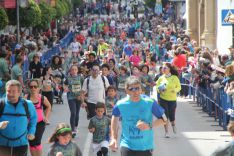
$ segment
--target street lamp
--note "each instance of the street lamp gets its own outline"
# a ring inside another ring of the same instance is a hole
[[[19,44],[20,40],[20,26],[19,13],[20,15],[19,11],[19,7],[24,8],[28,7],[28,0],[16,0],[16,4],[17,16],[17,41]]]

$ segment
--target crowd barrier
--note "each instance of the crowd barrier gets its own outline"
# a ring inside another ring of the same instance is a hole
[[[227,125],[229,121],[230,115],[228,114],[228,110],[233,109],[232,100],[232,98],[224,92],[224,87],[223,87],[216,89],[210,87],[204,88],[199,87],[191,83],[190,84],[182,83],[181,84],[182,87],[187,87],[188,91],[188,94],[189,98],[193,98],[193,99],[197,104],[200,108],[201,107],[204,112],[206,112],[209,116],[214,117],[215,121],[217,121],[221,127],[225,130],[227,129]]]
[[[62,49],[67,48],[72,41],[74,37],[75,33],[74,32],[70,32],[62,39],[61,39],[57,45],[49,49],[49,50],[42,54],[41,59],[40,57],[40,61],[44,67],[48,65],[50,62],[53,56],[58,55],[60,54]],[[23,77],[25,81],[28,77],[29,65],[29,60],[27,59],[24,60],[23,71]]]

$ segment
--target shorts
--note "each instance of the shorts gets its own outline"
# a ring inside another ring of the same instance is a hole
[[[175,114],[177,105],[176,101],[167,101],[163,99],[160,98],[160,105],[164,108],[166,117],[169,118],[169,119],[171,122],[175,121]]]
[[[104,147],[108,148],[109,146],[109,142],[105,140],[105,141],[100,142],[99,144],[93,143],[93,152],[96,153],[101,150],[102,147]]]

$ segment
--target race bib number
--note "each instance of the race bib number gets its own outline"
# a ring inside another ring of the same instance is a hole
[[[119,83],[118,88],[120,89],[124,89],[125,88],[125,84],[123,83]]]
[[[72,85],[72,92],[75,92],[73,93],[81,91],[81,85]]]

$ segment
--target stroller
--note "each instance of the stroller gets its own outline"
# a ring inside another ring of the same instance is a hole
[[[63,104],[63,101],[62,97],[63,93],[64,89],[63,91],[64,74],[63,75],[62,71],[58,70],[54,70],[52,74],[53,75],[53,79],[55,84],[54,91],[54,97],[55,103],[59,104]]]

